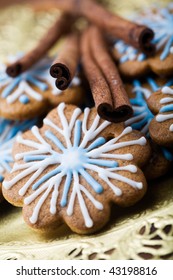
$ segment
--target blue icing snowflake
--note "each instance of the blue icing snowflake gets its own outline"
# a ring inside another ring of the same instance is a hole
[[[136,95],[135,98],[131,98],[130,101],[131,104],[133,109],[133,117],[126,121],[125,124],[127,126],[131,125],[133,129],[139,130],[143,133],[149,138],[150,137],[149,132],[149,125],[154,116],[150,110],[148,106],[146,101],[150,96],[153,92],[157,91],[160,87],[159,86],[153,78],[148,78],[146,79],[149,86],[150,86],[150,90],[143,87],[140,81],[138,80],[134,80],[133,83],[133,91]],[[162,148],[162,151],[166,159],[173,161],[173,154],[165,148]],[[163,112],[170,111],[170,106],[168,105],[163,108],[162,108],[160,112]],[[173,84],[173,79],[171,79],[163,86],[168,87]],[[173,107],[171,104],[171,109],[173,109]]]
[[[1,95],[1,97],[6,99],[8,104],[12,104],[13,103],[18,99],[21,103],[26,104],[30,101],[30,97],[34,98],[35,100],[40,101],[43,99],[42,95],[31,87],[31,85],[36,87],[37,88],[42,91],[44,91],[48,89],[48,85],[44,82],[42,81],[46,81],[45,77],[45,73],[48,71],[50,64],[44,58],[42,61],[36,64],[29,70],[14,78],[9,77],[6,73],[6,67],[5,65],[1,65],[0,70],[0,87],[3,88]]]
[[[85,108],[83,116],[83,120],[79,119],[82,112],[79,108],[75,108],[69,121],[64,112],[65,108],[65,104],[61,103],[56,110],[59,120],[58,124],[48,116],[44,120],[47,130],[43,132],[38,129],[35,125],[31,131],[35,140],[25,139],[19,135],[17,142],[21,144],[25,147],[30,147],[29,151],[22,151],[15,155],[15,160],[19,161],[14,164],[12,171],[14,175],[12,179],[4,182],[4,188],[9,189],[16,185],[17,182],[26,178],[19,191],[19,195],[24,197],[24,205],[30,205],[33,201],[37,200],[29,221],[33,224],[37,222],[40,211],[46,199],[51,195],[49,212],[56,215],[57,209],[57,202],[62,207],[66,207],[67,216],[72,216],[74,211],[75,204],[78,203],[85,222],[86,227],[93,227],[93,221],[88,210],[86,202],[84,198],[86,197],[96,209],[103,210],[103,205],[94,197],[94,193],[99,194],[103,193],[104,187],[93,177],[98,176],[112,190],[114,195],[121,196],[122,192],[118,182],[123,182],[136,189],[140,189],[143,187],[142,183],[129,178],[125,174],[121,174],[121,171],[126,171],[132,174],[137,172],[137,168],[134,164],[119,165],[117,160],[124,160],[127,162],[133,160],[133,155],[130,153],[117,152],[123,147],[129,147],[132,145],[138,145],[142,146],[146,144],[146,139],[143,137],[133,140],[123,141],[122,137],[131,133],[133,128],[127,127],[116,137],[106,142],[106,138],[98,136],[102,131],[112,123],[106,121],[100,122],[100,117],[96,115],[88,129],[88,120],[90,117],[90,108]],[[32,191],[28,196],[27,192],[31,187]],[[112,183],[114,179],[117,180],[117,184]],[[20,174],[15,172],[21,170]],[[62,188],[62,193],[58,190]],[[83,178],[83,183],[80,179]],[[48,169],[49,171],[44,173]]]
[[[2,182],[4,178],[3,174],[5,173],[3,172],[10,172],[11,170],[11,163],[13,162],[12,153],[12,149],[14,142],[16,138],[15,136],[20,132],[24,131],[28,129],[36,123],[36,120],[32,120],[21,122],[15,122],[7,120],[0,118],[0,182]]]
[[[171,6],[166,7],[168,8],[161,9],[157,9],[157,12],[154,13],[150,12],[149,14],[147,13],[143,16],[138,19],[137,20],[138,23],[143,24],[147,26],[153,30],[155,34],[153,41],[153,42],[156,46],[156,51],[162,50],[162,52],[160,56],[160,60],[164,60],[169,54],[169,53],[173,53],[173,15]],[[146,56],[138,51],[138,50],[126,44],[122,41],[121,40],[116,42],[114,46],[121,55],[122,53],[122,57],[120,58],[120,62],[123,63],[129,60],[133,60],[142,61],[146,59]]]

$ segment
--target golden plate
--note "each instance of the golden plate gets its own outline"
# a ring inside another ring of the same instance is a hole
[[[0,260],[15,259],[49,260],[56,259],[60,260],[73,259],[111,259],[115,260],[130,259],[173,259],[173,179],[171,174],[149,184],[147,195],[136,205],[127,209],[113,208],[112,213],[111,222],[102,231],[97,234],[86,236],[81,236],[73,233],[64,225],[56,231],[50,234],[40,234],[30,229],[23,221],[21,209],[12,206],[4,201],[0,206]],[[57,11],[47,15],[46,17],[42,14],[33,15],[30,9],[27,14],[23,11],[23,15],[18,23],[17,17],[19,10],[15,12],[13,8],[13,29],[7,26],[13,39],[15,26],[21,27],[24,33],[22,36],[18,33],[18,45],[15,39],[12,46],[0,27],[0,37],[6,45],[3,50],[1,49],[0,57],[4,56],[5,54],[19,50],[20,45],[23,52],[32,46],[38,34],[40,37],[45,28],[45,19],[47,26],[53,21]],[[107,0],[108,4],[115,8],[120,13],[126,15],[132,10],[136,10],[141,7],[141,1],[131,0],[121,1],[115,1]],[[31,32],[35,22],[35,20],[39,22],[39,26],[34,29],[34,33]],[[29,41],[25,33],[28,27],[31,35]],[[153,1],[142,1],[143,6],[149,5]],[[28,26],[28,21],[31,21],[30,28]],[[18,6],[18,9],[26,9]],[[31,18],[26,20],[26,16]],[[165,4],[170,1],[164,1]]]
[[[100,233],[88,236],[82,236],[73,233],[64,225],[56,231],[50,234],[39,234],[28,227],[24,222],[22,216],[21,209],[12,206],[5,202],[0,206],[0,259],[50,259],[56,259],[60,260],[71,259],[115,259],[119,260],[124,259],[173,259],[173,177],[169,175],[150,184],[147,194],[144,199],[134,206],[126,209],[113,208],[111,221]]]

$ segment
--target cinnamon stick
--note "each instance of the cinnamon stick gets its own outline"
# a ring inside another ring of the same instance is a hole
[[[56,82],[55,82],[58,89],[63,90],[64,90],[68,87],[72,80],[75,75],[76,71],[79,61],[80,56],[79,47],[79,33],[75,32],[72,32],[74,33],[68,35],[66,40],[62,47],[62,50],[60,51],[58,56],[53,63],[50,69],[50,73],[52,77],[56,78]]]
[[[66,14],[62,14],[56,21],[43,37],[38,43],[35,48],[30,51],[25,55],[12,64],[8,66],[6,71],[9,76],[14,77],[18,76],[19,75],[30,68],[31,67],[42,58],[57,41],[61,36],[69,32],[70,29],[75,20],[73,15]]]
[[[133,111],[126,93],[116,67],[108,51],[101,33],[97,27],[92,26],[87,29],[83,34],[81,40],[81,58],[84,71],[90,85],[90,86],[95,104],[98,113],[102,118],[112,122],[121,122],[126,120],[133,115]]]
[[[73,14],[77,16],[83,16],[87,18],[91,22],[98,26],[98,27],[114,37],[124,40],[127,44],[131,45],[136,48],[141,50],[144,54],[151,55],[155,52],[155,46],[151,42],[154,36],[154,32],[149,28],[143,25],[140,25],[125,19],[107,10],[101,5],[92,0],[49,0],[49,2],[54,4],[57,8],[61,9],[66,12]]]

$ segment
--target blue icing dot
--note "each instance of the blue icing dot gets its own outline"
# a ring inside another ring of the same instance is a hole
[[[146,55],[142,53],[138,55],[138,59],[137,60],[141,62],[142,61],[146,59]]]
[[[1,174],[0,176],[0,182],[2,183],[4,179],[4,178]]]
[[[173,161],[173,154],[168,150],[166,148],[162,148],[162,152],[165,158],[169,161]]]
[[[29,98],[27,97],[29,96],[27,96],[23,94],[23,95],[20,96],[19,101],[24,104],[26,104],[30,102]]]

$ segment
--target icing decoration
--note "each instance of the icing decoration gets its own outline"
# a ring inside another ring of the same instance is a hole
[[[160,104],[162,104],[163,105],[160,110],[158,115],[156,117],[156,121],[159,122],[163,122],[167,120],[173,119],[173,97],[172,98],[171,96],[173,96],[173,91],[170,87],[166,86],[164,87],[163,87],[161,91],[163,95],[164,94],[169,94],[170,96],[170,97],[164,97],[160,100]],[[172,123],[169,128],[169,131],[173,132],[173,123]]]
[[[10,172],[11,170],[11,163],[13,162],[12,153],[12,149],[14,142],[16,138],[15,136],[20,132],[25,130],[29,128],[36,123],[36,120],[21,122],[14,122],[3,119],[0,118],[0,182],[2,182],[4,178],[3,176],[4,172]]]
[[[29,102],[29,100],[28,96],[27,96],[24,94],[20,96],[19,101],[24,104],[30,103]]]
[[[159,9],[154,8],[155,12],[152,12],[148,13],[148,10],[144,15],[140,15],[140,18],[135,19],[136,22],[147,26],[153,30],[155,34],[153,41],[154,44],[156,44],[156,50],[158,51],[162,50],[162,52],[160,56],[160,60],[164,60],[169,54],[169,53],[173,53],[173,20],[172,8],[169,4],[167,8]],[[142,61],[146,59],[146,56],[138,51],[138,50],[126,44],[122,41],[121,40],[116,42],[114,46],[119,53],[123,55],[120,59],[120,62],[123,63],[129,60],[133,60]]]
[[[161,147],[162,153],[167,160],[169,161],[173,161],[173,153],[171,152],[167,149],[163,147]]]
[[[4,179],[4,178],[1,174],[0,176],[0,183],[2,183]]]
[[[1,98],[5,98],[8,104],[12,104],[18,100],[23,104],[28,104],[31,98],[39,102],[43,100],[43,95],[38,91],[44,92],[50,87],[53,95],[58,95],[63,92],[56,88],[55,81],[48,72],[52,63],[52,60],[48,58],[44,58],[33,66],[32,68],[18,76],[19,77],[13,78],[9,77],[6,73],[6,65],[2,64],[0,66],[0,89],[2,88]],[[76,84],[80,85],[80,80],[77,76],[71,81],[71,86]],[[14,62],[16,58],[10,56],[9,60]],[[17,58],[20,56],[18,54]]]
[[[146,55],[142,53],[141,54],[138,50],[131,46],[126,44],[124,41],[120,40],[116,42],[115,41],[114,47],[121,55],[122,53],[122,55],[119,61],[121,62],[119,63],[124,63],[128,61],[132,61],[136,60],[138,61],[142,61],[146,59]]]
[[[143,133],[148,137],[149,135],[149,125],[154,116],[150,110],[149,109],[147,104],[146,99],[148,99],[151,94],[151,92],[156,86],[156,82],[152,79],[150,78],[146,81],[150,84],[151,90],[142,87],[141,82],[138,80],[134,80],[133,83],[133,91],[136,95],[135,94],[135,98],[131,98],[130,101],[131,104],[133,109],[133,117],[129,119],[125,122],[126,127],[127,126],[131,125],[133,129],[135,129],[139,130]]]
[[[17,138],[17,142],[27,147],[27,151],[16,154],[15,159],[23,162],[15,163],[11,172],[21,171],[9,181],[4,181],[4,187],[8,189],[12,188],[19,181],[27,176],[27,181],[22,185],[19,191],[19,196],[25,196],[27,190],[32,188],[32,193],[28,196],[24,198],[24,204],[29,205],[38,198],[29,221],[33,224],[37,222],[40,210],[48,196],[50,196],[50,214],[56,214],[57,208],[57,201],[60,200],[60,207],[66,207],[66,212],[68,216],[73,215],[75,202],[79,205],[85,224],[88,228],[93,226],[93,221],[89,213],[84,197],[90,201],[96,209],[103,210],[103,205],[94,197],[94,193],[101,195],[104,191],[103,186],[98,182],[94,178],[90,173],[90,171],[94,172],[113,192],[117,196],[121,196],[122,192],[120,188],[112,183],[111,179],[123,182],[136,189],[141,189],[143,186],[141,182],[137,182],[120,174],[123,170],[133,173],[137,173],[137,168],[134,164],[129,164],[119,167],[118,160],[132,161],[133,157],[132,153],[119,153],[118,150],[124,147],[129,147],[132,145],[146,145],[146,140],[144,136],[136,140],[120,141],[123,136],[130,134],[132,130],[131,126],[126,128],[116,137],[106,142],[105,138],[97,136],[112,123],[104,120],[100,125],[100,118],[97,114],[89,129],[87,124],[90,113],[90,108],[85,108],[82,122],[78,117],[82,114],[80,108],[75,109],[69,122],[64,114],[65,104],[61,103],[57,108],[57,112],[60,122],[60,127],[48,118],[43,119],[47,129],[44,133],[40,133],[39,129],[35,126],[31,130],[33,135],[36,140],[24,139],[20,134]],[[60,197],[59,189],[63,179],[64,181],[62,196]],[[80,182],[81,176],[86,183],[88,187]],[[63,143],[59,140],[57,135],[64,139]],[[51,169],[45,174],[44,172],[47,168]]]
[[[13,162],[12,153],[12,149],[14,141],[14,139],[12,139],[0,145],[0,182],[2,182],[4,178],[3,175],[6,172],[10,172],[11,170],[11,165],[9,165]]]

